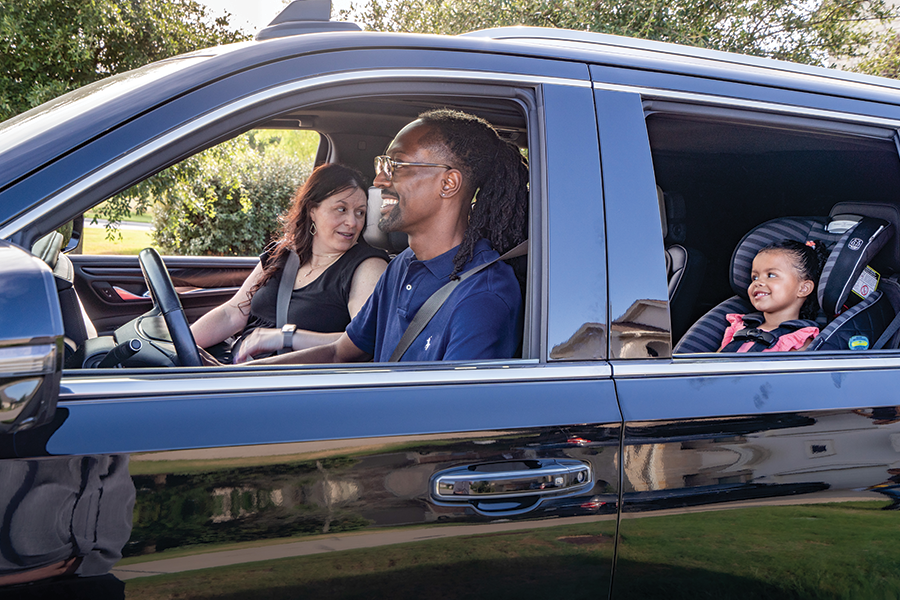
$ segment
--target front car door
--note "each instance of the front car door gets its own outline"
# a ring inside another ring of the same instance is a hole
[[[53,464],[70,475],[69,487],[86,480],[72,506],[92,504],[99,515],[94,545],[54,546],[53,563],[86,554],[125,555],[113,571],[133,597],[173,589],[204,597],[262,594],[274,586],[305,597],[353,595],[434,596],[559,593],[577,597],[605,597],[609,591],[619,497],[618,473],[621,421],[605,353],[606,301],[605,234],[593,99],[585,65],[496,57],[471,72],[453,52],[386,50],[376,58],[363,50],[313,55],[252,69],[206,86],[116,130],[117,141],[146,130],[166,132],[97,168],[92,176],[54,195],[51,204],[82,210],[177,159],[266,120],[286,114],[348,109],[365,101],[370,108],[411,102],[413,110],[436,101],[509,121],[525,133],[531,168],[531,220],[523,359],[466,363],[264,368],[71,370],[63,374],[57,418],[52,425],[19,435],[15,452],[21,459],[3,461],[5,471],[22,478],[20,499],[33,517],[53,510],[29,492],[36,464]],[[211,106],[202,115],[177,124],[178,103]],[[90,144],[59,165],[61,172],[91,154]],[[212,100],[250,89],[261,91],[218,104]],[[371,118],[411,118],[403,109]],[[131,491],[134,505],[130,534],[126,536]],[[212,577],[196,570],[224,566]],[[446,81],[454,81],[453,95],[446,95]],[[131,481],[121,478],[126,464]]]

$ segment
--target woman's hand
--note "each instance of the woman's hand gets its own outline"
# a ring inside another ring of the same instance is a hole
[[[267,328],[257,328],[244,338],[240,345],[237,355],[232,357],[233,364],[240,364],[252,359],[256,355],[267,355],[281,350],[284,344],[284,337],[281,329]]]

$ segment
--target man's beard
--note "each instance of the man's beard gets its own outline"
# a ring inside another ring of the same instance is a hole
[[[392,207],[391,211],[381,217],[378,223],[378,229],[384,233],[402,232],[402,218],[399,203]]]

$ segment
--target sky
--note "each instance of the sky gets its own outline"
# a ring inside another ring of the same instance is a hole
[[[230,21],[233,26],[238,27],[249,33],[254,34],[269,24],[287,3],[283,0],[199,0],[204,4],[217,16],[222,14],[226,11],[231,13],[232,17]],[[348,7],[350,0],[333,0],[333,11]]]

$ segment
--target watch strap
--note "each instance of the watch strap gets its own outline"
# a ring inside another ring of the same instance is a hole
[[[293,335],[296,330],[296,325],[292,324],[287,324],[282,327],[283,339],[283,344],[282,349],[280,353],[292,351],[293,349]]]

